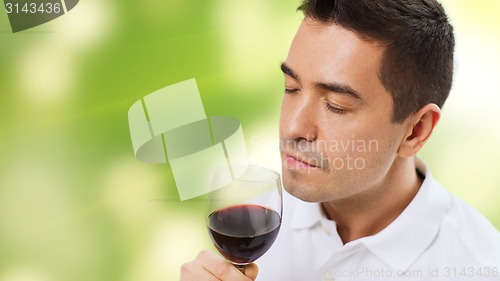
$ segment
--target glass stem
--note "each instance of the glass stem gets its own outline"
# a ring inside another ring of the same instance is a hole
[[[243,273],[244,273],[245,267],[244,265],[239,265],[235,264],[235,267],[241,271]]]

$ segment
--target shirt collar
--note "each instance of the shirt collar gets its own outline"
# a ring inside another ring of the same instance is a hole
[[[312,227],[321,221],[321,220],[327,218],[322,212],[320,203],[311,203],[296,199],[291,220],[291,228],[295,230],[308,228]]]
[[[432,175],[423,162],[417,159],[417,168],[426,176],[419,190],[414,198],[401,214],[388,226],[380,232],[375,235],[363,238],[363,243],[366,247],[387,264],[396,270],[407,270],[411,265],[424,251],[431,243],[437,234],[440,227],[441,223],[451,204],[451,199],[448,192],[437,182],[433,179]]]
[[[395,270],[407,270],[411,265],[430,244],[437,234],[442,221],[451,204],[451,199],[447,191],[437,182],[433,179],[432,175],[423,162],[417,159],[417,169],[426,176],[419,190],[414,198],[401,214],[389,225],[384,229],[375,235],[362,238],[349,243],[362,243],[375,255],[388,265]],[[292,229],[300,229],[309,228],[320,222],[325,216],[322,211],[319,203],[308,203],[297,199],[291,222]]]

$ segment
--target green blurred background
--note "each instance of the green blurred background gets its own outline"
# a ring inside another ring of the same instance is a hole
[[[170,84],[195,77],[208,115],[230,115],[240,119],[248,142],[248,151],[251,161],[279,170],[279,156],[277,150],[277,128],[283,80],[279,65],[285,58],[294,33],[302,17],[295,10],[300,1],[228,0],[209,1],[193,0],[172,1],[166,0],[125,1],[82,0],[74,10],[52,22],[24,32],[12,34],[4,9],[0,13],[0,281],[99,280],[154,281],[178,279],[179,266],[194,257],[200,249],[210,247],[204,223],[203,204],[198,200],[179,202],[169,166],[141,163],[135,159],[128,131],[127,111],[131,105],[145,95]],[[455,29],[457,38],[455,83],[442,120],[432,139],[421,153],[436,178],[450,190],[477,208],[500,229],[500,173],[500,85],[500,0],[448,0],[443,2]]]

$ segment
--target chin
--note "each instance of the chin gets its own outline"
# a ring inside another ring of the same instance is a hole
[[[291,180],[291,182],[287,181],[284,177],[283,182],[283,184],[286,191],[291,195],[303,201],[308,202],[322,202],[324,198],[321,198],[322,196],[318,190],[315,190],[314,187],[300,184],[295,181]]]
[[[341,186],[330,181],[320,182],[308,179],[306,180],[300,180],[289,174],[283,172],[283,186],[286,191],[291,195],[303,201],[312,203],[315,202],[322,202],[333,201],[337,200],[344,199],[352,195],[349,191],[349,189]],[[328,182],[327,184],[324,182]]]
[[[306,202],[312,203],[321,202],[325,200],[320,200],[323,198],[318,198],[318,195],[313,193],[314,192],[303,192],[295,190],[296,191],[288,191],[287,189],[287,192],[296,198]]]

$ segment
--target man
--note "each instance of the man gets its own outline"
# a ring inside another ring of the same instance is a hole
[[[205,251],[181,268],[181,280],[334,280],[499,280],[500,252],[500,234],[483,216],[448,192],[432,178],[431,173],[415,155],[428,140],[440,118],[440,111],[452,85],[454,37],[452,28],[441,5],[433,0],[306,0],[300,7],[305,16],[292,43],[288,56],[281,68],[285,76],[285,92],[282,103],[280,129],[283,183],[287,191],[282,228],[274,245],[259,261],[259,275],[255,265],[249,265],[243,273],[213,253]]]

